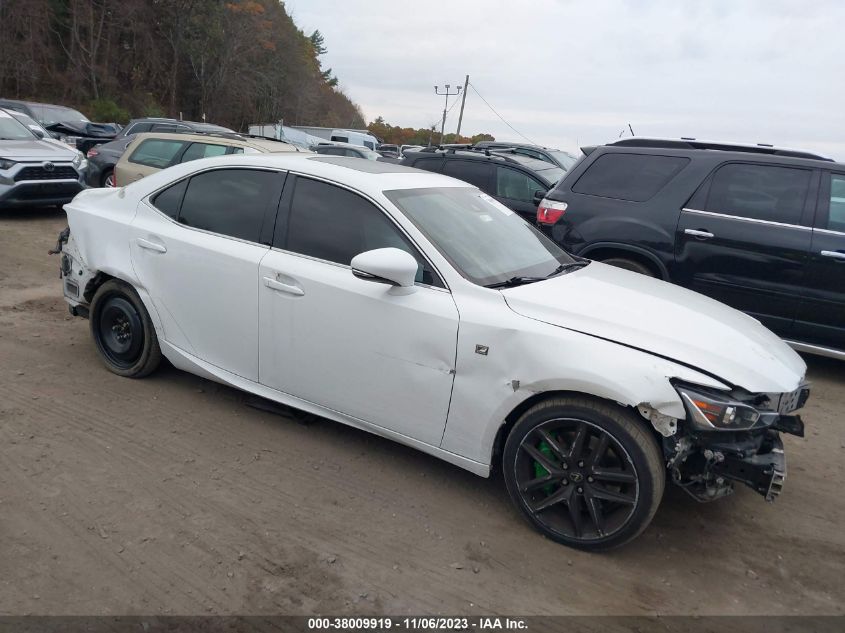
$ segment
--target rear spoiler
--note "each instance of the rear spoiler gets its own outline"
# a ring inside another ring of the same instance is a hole
[[[581,147],[581,151],[583,152],[585,156],[589,156],[592,152],[596,150],[598,146],[583,146],[585,147]]]

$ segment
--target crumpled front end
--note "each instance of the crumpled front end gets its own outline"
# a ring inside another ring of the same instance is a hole
[[[663,448],[672,481],[699,501],[707,502],[732,494],[736,482],[746,485],[769,501],[773,501],[782,491],[787,473],[786,461],[781,432],[804,437],[804,423],[794,412],[803,407],[809,396],[809,386],[803,383],[796,391],[779,394],[750,394],[737,390],[725,393],[679,384],[677,388],[687,409],[687,418],[680,423],[675,433],[663,438]]]

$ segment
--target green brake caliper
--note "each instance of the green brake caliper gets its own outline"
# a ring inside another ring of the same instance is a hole
[[[543,455],[553,462],[555,461],[552,450],[545,441],[541,441],[538,448]],[[534,464],[535,476],[537,478],[541,478],[551,473],[539,463],[535,460]],[[543,490],[547,495],[553,493],[554,487],[551,483],[543,487]]]

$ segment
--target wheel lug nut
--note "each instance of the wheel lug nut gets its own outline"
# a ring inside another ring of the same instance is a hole
[[[579,468],[583,468],[584,467],[584,463],[583,461],[579,461],[577,465],[578,465]]]
[[[588,476],[587,479],[588,482],[592,483],[594,480],[595,479],[591,476]]]
[[[583,493],[583,488],[579,486],[577,489],[578,494],[579,493]]]
[[[562,467],[564,470],[568,470],[569,467],[567,463],[563,463]]]

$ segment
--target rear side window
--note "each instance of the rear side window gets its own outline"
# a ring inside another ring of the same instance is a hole
[[[153,127],[151,123],[135,123],[127,130],[125,135],[142,133],[150,131]]]
[[[159,210],[166,215],[175,220],[177,217],[188,182],[189,180],[185,179],[173,185],[156,195],[152,200],[152,204]]]
[[[712,177],[705,210],[717,213],[755,219],[791,224],[799,224],[808,191],[811,175],[811,170],[765,165],[732,163],[721,166]]]
[[[492,164],[482,161],[447,160],[443,170],[444,174],[464,181],[486,191],[490,189],[491,172]]]
[[[336,136],[332,136],[330,140],[338,142],[341,142],[348,143],[349,141],[348,137]]]
[[[222,169],[197,174],[189,180],[178,218],[179,222],[192,227],[258,243],[266,210],[274,201],[278,190],[279,174],[271,171],[240,169]]]
[[[228,148],[226,146],[213,144],[199,143],[193,143],[185,152],[181,158],[180,162],[182,163],[203,158],[223,155],[226,154]]]
[[[129,162],[143,165],[159,169],[163,169],[169,166],[178,153],[185,147],[186,143],[182,141],[166,139],[144,139],[136,148],[129,157]]]
[[[691,161],[685,157],[677,157],[621,153],[608,153],[598,157],[581,176],[572,188],[572,192],[635,202],[647,201],[663,188],[679,172]]]
[[[415,161],[412,166],[416,168],[439,173],[442,167],[442,159],[439,157],[433,157],[431,158],[421,158]]]
[[[401,232],[380,209],[362,197],[345,189],[329,184],[301,177],[297,179],[291,205],[287,234],[286,250],[344,265],[350,265],[352,259],[360,253],[379,248],[394,247],[410,253],[420,263],[416,281],[432,285],[443,286],[442,282],[436,279],[426,261],[408,241]]]
[[[534,193],[538,190],[546,191],[546,187],[542,185],[536,180],[528,175],[514,169],[506,167],[496,166],[496,196],[523,202],[533,203]]]
[[[837,174],[831,174],[831,182],[829,208],[826,226],[821,227],[826,229],[845,233],[845,175]]]

